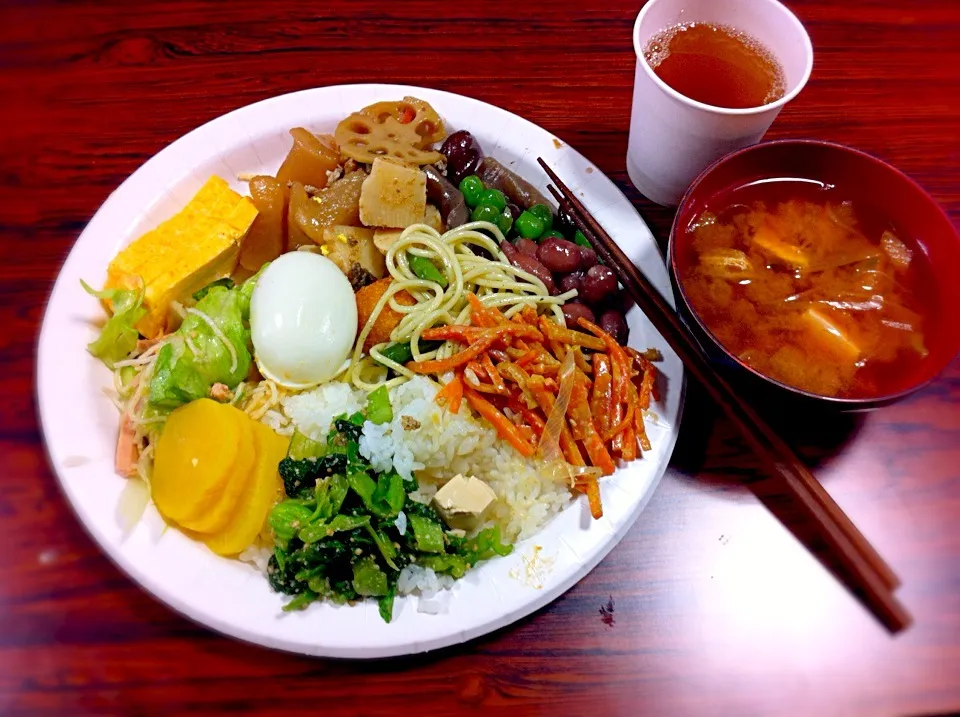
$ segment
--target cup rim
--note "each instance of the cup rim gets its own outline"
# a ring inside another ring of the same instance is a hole
[[[794,25],[802,38],[806,58],[804,70],[800,79],[792,90],[779,99],[761,106],[746,108],[726,108],[700,102],[684,95],[671,87],[656,74],[645,59],[639,39],[640,26],[648,11],[659,0],[648,0],[637,16],[633,29],[633,45],[638,61],[649,78],[662,90],[677,101],[689,107],[725,116],[747,116],[759,114],[773,110],[778,110],[797,96],[807,83],[811,75],[813,66],[813,45],[805,27],[791,10],[778,0],[756,0],[774,5],[786,15],[788,22]]]

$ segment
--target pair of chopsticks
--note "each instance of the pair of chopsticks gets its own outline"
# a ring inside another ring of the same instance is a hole
[[[910,625],[911,617],[892,593],[899,585],[898,577],[790,448],[773,430],[731,387],[714,369],[697,341],[664,299],[542,158],[538,158],[539,163],[555,185],[547,188],[569,214],[607,266],[614,270],[626,290],[690,372],[737,426],[773,475],[781,478],[796,509],[817,532],[838,564],[845,570],[852,589],[881,623],[893,634]]]

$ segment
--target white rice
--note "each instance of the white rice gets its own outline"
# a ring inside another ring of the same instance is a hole
[[[434,570],[413,564],[402,569],[397,582],[397,594],[418,596],[417,605],[417,612],[429,614],[440,614],[448,611],[450,594],[448,590],[454,586],[455,581],[452,577],[445,575],[437,575]]]
[[[356,392],[347,384],[335,381],[309,391],[285,397],[281,401],[283,412],[305,435],[316,440],[325,442],[333,420],[337,416],[344,413],[350,415],[360,410],[365,404],[365,399],[360,392]]]
[[[499,497],[490,511],[490,522],[500,525],[505,538],[512,541],[531,536],[570,502],[571,496],[567,486],[539,474],[537,461],[524,458],[511,446],[497,436],[495,429],[473,416],[465,402],[457,415],[440,406],[434,400],[440,385],[425,377],[417,377],[389,391],[394,417],[390,424],[376,425],[366,422],[360,441],[360,452],[379,471],[387,470],[392,466],[404,477],[415,476],[420,484],[420,493],[413,498],[428,503],[435,491],[455,475],[475,476],[488,484]],[[312,439],[324,441],[334,416],[359,410],[366,404],[366,395],[341,382],[333,382],[309,391],[281,399],[283,413],[304,433]]]
[[[252,544],[246,548],[239,554],[238,559],[243,562],[249,563],[262,573],[266,575],[269,559],[273,554],[273,550],[267,547],[256,544]]]

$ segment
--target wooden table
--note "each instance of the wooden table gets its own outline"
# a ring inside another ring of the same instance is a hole
[[[629,34],[640,2],[552,3],[201,2],[59,3],[37,0],[0,10],[0,92],[6,112],[0,139],[0,347],[0,537],[0,712],[10,714],[208,714],[245,709],[374,715],[488,713],[731,715],[814,714],[920,715],[960,708],[960,362],[911,400],[858,419],[783,425],[831,492],[903,577],[902,599],[917,619],[913,629],[891,639],[745,487],[753,463],[730,427],[692,390],[672,468],[633,530],[602,564],[564,597],[530,618],[473,643],[426,656],[364,664],[301,658],[233,642],[192,624],[146,595],[101,555],[68,508],[44,457],[33,401],[34,349],[44,303],[60,263],[96,207],[139,165],[178,136],[227,111],[279,93],[330,84],[386,80],[426,85],[474,96],[525,116],[576,147],[614,179],[663,238],[672,212],[651,206],[632,190],[623,171],[634,60]],[[770,137],[818,137],[851,144],[891,161],[918,180],[960,221],[960,4],[955,1],[796,0],[792,6],[809,29],[816,51],[814,74],[806,90],[781,113]],[[611,603],[614,620],[604,620],[599,609]]]

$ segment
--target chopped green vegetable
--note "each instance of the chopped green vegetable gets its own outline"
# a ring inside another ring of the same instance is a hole
[[[462,578],[470,566],[462,556],[453,554],[446,554],[444,555],[435,555],[425,556],[418,559],[418,565],[425,568],[429,568],[440,574],[448,574],[457,579]]]
[[[359,412],[348,418],[344,417],[339,417],[334,419],[335,432],[340,434],[348,441],[357,442],[362,432],[362,428],[365,418],[363,414]],[[329,444],[333,440],[328,440]]]
[[[445,548],[444,543],[443,530],[440,524],[417,515],[408,515],[408,521],[413,531],[416,547],[420,552],[435,553],[443,553]]]
[[[390,406],[386,390],[372,399],[364,412],[335,417],[325,445],[295,435],[290,452],[303,457],[296,459],[290,454],[280,462],[279,471],[290,499],[283,501],[272,510],[267,520],[276,538],[274,553],[268,562],[267,578],[273,590],[294,598],[283,608],[287,611],[301,609],[318,600],[341,604],[367,597],[377,598],[379,614],[386,622],[392,619],[397,583],[402,569],[413,563],[457,579],[479,561],[509,553],[513,547],[502,542],[498,528],[487,529],[470,539],[445,531],[442,519],[430,505],[418,502],[408,495],[419,488],[415,477],[404,479],[396,470],[376,471],[359,452],[359,439],[364,423],[384,410],[381,398]]]
[[[375,424],[381,424],[388,423],[393,420],[393,412],[386,386],[381,385],[367,396],[366,415],[367,419]]]
[[[365,529],[372,539],[387,565],[394,570],[400,570],[394,560],[398,555],[396,546],[381,532],[376,529],[371,525],[366,525]]]
[[[412,360],[413,356],[410,342],[399,342],[390,345],[383,349],[381,352],[385,357],[397,363],[402,365]],[[419,345],[421,353],[425,353],[437,349],[444,342],[440,341],[432,341],[420,340]]]
[[[382,474],[377,481],[373,480],[366,471],[350,474],[348,479],[350,486],[363,502],[365,508],[373,514],[382,518],[395,517],[403,507],[406,496],[403,485],[403,479],[395,472]]]
[[[313,512],[306,504],[299,500],[286,500],[274,506],[268,517],[268,523],[279,543],[285,544],[295,537],[302,528],[307,525],[312,516]]]
[[[221,383],[233,388],[246,377],[250,369],[249,330],[244,322],[239,291],[214,286],[185,317],[180,327],[159,351],[149,392],[149,402],[155,406],[170,408],[207,396],[214,383]]]
[[[329,477],[329,488],[326,495],[326,503],[322,508],[318,505],[321,518],[327,519],[338,514],[345,500],[350,487],[347,478],[343,475],[335,474]]]
[[[378,610],[381,617],[387,623],[391,622],[392,618],[393,607],[396,591],[395,586],[389,586],[387,593],[378,600]]]
[[[309,458],[316,458],[323,457],[326,452],[326,448],[323,444],[308,437],[298,430],[295,430],[290,442],[288,450],[287,457],[297,461]]]
[[[298,595],[290,602],[283,606],[282,610],[285,612],[290,612],[304,609],[311,603],[317,600],[319,595],[308,589]]]
[[[565,238],[562,233],[556,230],[551,229],[542,233],[538,239],[541,242],[549,238],[556,238],[563,239]]]
[[[368,596],[382,596],[388,593],[387,575],[380,568],[372,557],[358,560],[353,565],[353,587],[359,595]]]
[[[434,508],[428,504],[413,500],[406,502],[405,511],[408,515],[418,515],[426,519],[436,523],[442,523],[442,519]]]
[[[377,483],[377,487],[373,495],[373,501],[381,516],[385,518],[395,517],[403,508],[406,498],[402,477],[395,472],[381,474]]]
[[[483,530],[475,537],[466,541],[459,553],[465,557],[470,564],[475,564],[480,561],[492,558],[496,556],[505,556],[510,554],[513,549],[512,545],[506,544],[501,541],[501,535],[499,525]]]
[[[467,205],[472,208],[477,206],[481,195],[484,190],[484,185],[481,179],[475,175],[470,175],[461,180],[459,185],[459,189],[463,195]]]
[[[408,253],[407,259],[411,270],[417,277],[426,281],[434,282],[446,289],[448,282],[447,277],[443,274],[429,258],[415,255]]]
[[[297,460],[287,457],[280,461],[278,468],[287,496],[292,498],[301,497],[303,492],[313,493],[317,479],[345,471],[347,464],[347,456],[342,453],[331,453],[320,458],[308,458],[301,460]]]
[[[377,487],[377,483],[365,472],[358,472],[348,476],[350,488],[360,497],[367,510],[374,513],[374,506],[373,495]]]
[[[144,292],[142,285],[138,290],[113,289],[97,291],[81,280],[81,285],[87,293],[99,299],[112,302],[112,314],[103,327],[98,337],[87,346],[89,352],[112,369],[115,363],[128,357],[135,350],[140,334],[134,325],[148,313],[142,305]]]
[[[192,295],[195,301],[199,301],[205,297],[211,288],[216,287],[223,287],[229,290],[235,288],[235,283],[230,277],[226,277],[214,281],[200,289]]]
[[[322,521],[308,524],[299,531],[298,538],[305,544],[312,543],[340,532],[350,531],[368,525],[371,519],[370,515],[357,516],[337,515],[327,523]]]

